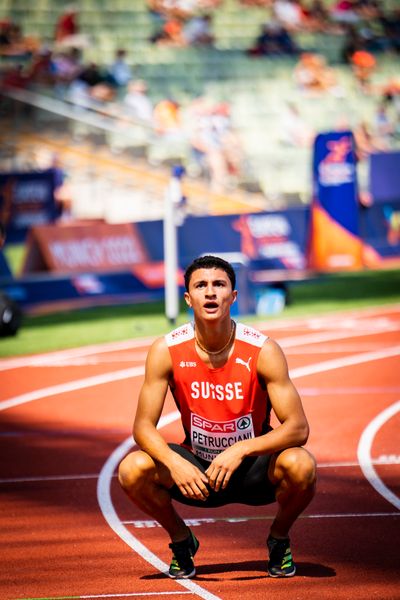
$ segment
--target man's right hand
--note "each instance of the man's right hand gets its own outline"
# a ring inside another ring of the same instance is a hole
[[[171,477],[184,497],[195,500],[205,500],[209,495],[209,491],[207,486],[208,480],[205,474],[190,462],[177,454],[173,453],[174,455],[167,465]]]

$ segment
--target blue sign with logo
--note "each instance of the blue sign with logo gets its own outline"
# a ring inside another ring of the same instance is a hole
[[[358,219],[358,194],[354,137],[351,131],[339,131],[319,134],[316,138],[314,147],[313,168],[314,199],[326,212],[331,218],[352,234],[357,235],[359,230]]]
[[[29,228],[35,225],[47,224],[55,220],[58,215],[54,194],[57,178],[57,170],[50,169],[45,171],[26,173],[12,173],[0,174],[0,218],[6,228],[7,236],[7,241],[15,242],[24,240]]]

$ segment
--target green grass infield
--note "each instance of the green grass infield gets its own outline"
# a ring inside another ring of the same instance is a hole
[[[0,338],[0,358],[51,351],[99,343],[103,343],[134,338],[162,335],[171,329],[173,325],[165,318],[163,301],[157,303],[101,307],[37,316],[24,315],[21,326],[15,336]],[[349,309],[390,304],[400,302],[400,270],[385,270],[323,275],[311,280],[290,283],[288,289],[288,302],[282,311],[274,315],[240,315],[237,319],[257,326],[257,322],[300,316],[314,316]],[[191,319],[182,301],[181,311],[176,323],[178,325]]]

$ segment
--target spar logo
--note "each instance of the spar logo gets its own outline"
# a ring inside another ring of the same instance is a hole
[[[337,186],[352,182],[354,178],[354,165],[346,160],[353,147],[352,140],[349,136],[344,136],[337,140],[329,140],[326,145],[328,152],[326,156],[320,163],[318,167],[318,172],[320,184],[326,186]]]
[[[249,429],[252,425],[251,417],[247,416],[243,416],[235,420],[220,422],[210,421],[198,415],[192,414],[192,427],[197,428],[210,433],[214,433],[230,434]]]
[[[251,422],[250,418],[246,416],[242,418],[237,421],[237,426],[238,430],[243,430],[247,429],[251,426]]]

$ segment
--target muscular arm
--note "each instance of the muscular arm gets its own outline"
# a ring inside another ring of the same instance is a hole
[[[238,442],[219,454],[214,460],[206,472],[208,476],[211,487],[217,490],[226,486],[232,473],[236,470],[246,456],[254,456],[274,453],[287,448],[303,445],[308,440],[309,428],[299,395],[289,376],[286,359],[279,345],[269,338],[264,344],[260,352],[257,365],[258,375],[265,383],[273,409],[280,423],[273,431],[258,437]]]
[[[164,465],[167,469],[173,482],[178,486],[184,496],[203,500],[209,494],[206,487],[207,479],[195,466],[170,449],[167,443],[157,429],[157,425],[163,409],[172,367],[170,355],[164,339],[160,338],[151,347],[146,360],[145,379],[140,392],[138,405],[133,428],[133,433],[135,440],[141,449],[149,455],[156,463]]]

